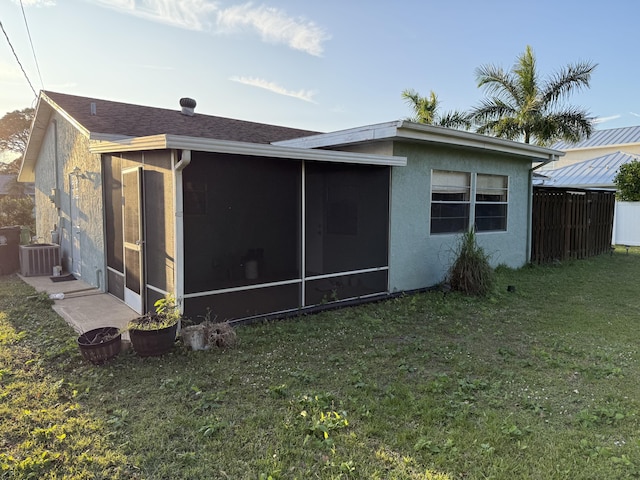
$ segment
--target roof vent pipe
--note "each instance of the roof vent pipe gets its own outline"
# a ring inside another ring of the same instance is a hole
[[[96,104],[95,102],[91,102],[90,105],[90,114],[92,115],[96,115]]]
[[[181,113],[184,115],[190,116],[194,116],[194,112],[196,105],[196,101],[191,98],[185,97],[180,99]]]

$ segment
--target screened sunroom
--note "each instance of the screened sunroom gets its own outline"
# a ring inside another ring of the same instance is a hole
[[[104,155],[107,219],[109,291],[140,312],[150,310],[155,300],[171,292],[182,300],[184,314],[194,319],[208,315],[221,321],[293,312],[333,302],[377,296],[389,292],[389,213],[391,165],[405,165],[406,159],[399,157],[246,145],[241,148],[225,143],[222,148],[200,149],[165,149]],[[125,198],[125,205],[120,209],[119,198]]]
[[[189,167],[183,171],[184,220],[184,304],[186,312],[202,312],[208,309],[220,319],[243,318],[298,309],[334,301],[369,296],[388,292],[389,166],[336,163],[194,152]]]

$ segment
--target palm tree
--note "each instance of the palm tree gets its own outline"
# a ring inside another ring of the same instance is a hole
[[[593,128],[592,118],[587,111],[579,107],[565,106],[562,102],[574,91],[589,87],[591,75],[597,65],[587,62],[570,64],[541,82],[536,67],[536,61],[532,48],[527,46],[525,52],[520,56],[511,71],[506,72],[500,67],[492,65],[485,65],[476,69],[478,87],[484,87],[490,96],[471,112],[471,118],[477,126],[477,132],[514,140],[522,139],[526,143],[534,142],[539,145],[548,145],[559,140],[574,142],[591,135]]]
[[[447,112],[441,116],[438,111],[440,103],[434,91],[431,91],[429,97],[421,97],[418,92],[412,89],[405,89],[402,93],[402,97],[414,112],[414,116],[408,118],[409,121],[426,124],[454,128],[463,128],[468,129],[471,124],[466,114],[456,111]]]

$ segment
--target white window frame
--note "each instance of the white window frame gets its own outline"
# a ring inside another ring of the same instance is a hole
[[[437,230],[434,234],[445,234],[460,233],[466,230],[471,219],[472,211],[471,205],[472,193],[472,176],[470,172],[442,170],[431,170],[431,208],[430,231]],[[449,216],[445,215],[435,216],[436,211],[452,213],[458,211],[458,216]],[[452,228],[443,232],[442,227],[448,223]],[[464,227],[460,222],[466,221]]]
[[[485,232],[502,232],[507,230],[509,195],[509,177],[505,175],[479,173],[475,173],[474,216],[474,224],[478,233]],[[500,219],[504,218],[503,223],[503,228],[489,228],[479,227],[477,219],[478,217],[478,207],[483,205],[494,206],[504,206],[504,216],[500,216],[486,217],[489,218]],[[479,199],[480,195],[488,195],[496,198],[497,200]],[[485,178],[487,181],[480,181]]]
[[[431,172],[430,209],[430,235],[447,235],[463,233],[473,225],[477,233],[506,232],[508,228],[509,190],[510,180],[508,175],[434,169]],[[503,228],[482,228],[478,229],[476,219],[478,207],[483,205],[499,205],[504,206],[504,215]],[[455,209],[455,205],[460,206],[466,205],[468,209],[466,225],[455,227],[455,217],[451,216],[451,223],[454,228],[442,232],[442,220],[448,218],[444,216],[434,217],[436,210],[441,211],[449,206]],[[438,194],[459,194],[462,198],[437,198]],[[482,195],[490,195],[498,197],[497,201],[478,198]],[[466,176],[466,181],[462,181]]]

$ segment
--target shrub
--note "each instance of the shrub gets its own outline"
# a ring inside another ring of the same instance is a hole
[[[489,263],[489,257],[480,246],[477,245],[475,234],[473,230],[469,230],[468,232],[462,235],[456,252],[456,259],[450,269],[448,276],[448,282],[452,290],[462,292],[469,295],[485,295],[492,289],[494,282],[494,272]]]
[[[634,160],[621,166],[614,180],[617,190],[616,195],[619,200],[624,201],[640,201],[640,161]]]

